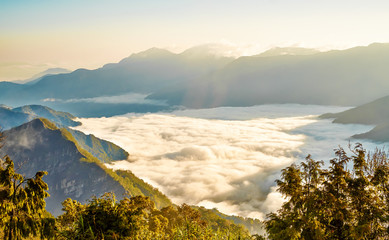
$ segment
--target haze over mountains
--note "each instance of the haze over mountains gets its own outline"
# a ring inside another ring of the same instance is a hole
[[[386,65],[389,59],[389,44],[372,44],[366,47],[360,47],[339,51],[332,51],[308,55],[286,55],[270,57],[253,56],[239,58],[220,70],[197,81],[189,87],[181,86],[174,88],[159,91],[151,95],[150,98],[165,100],[171,104],[180,104],[189,107],[246,106],[259,104],[288,103],[354,106],[362,104],[388,94],[389,90],[389,72]]]
[[[61,68],[50,68],[42,72],[35,74],[35,75],[28,79],[16,81],[13,82],[23,84],[28,84],[30,85],[35,83],[39,81],[44,77],[48,76],[53,75],[64,73],[70,73],[71,71],[67,69]]]
[[[196,47],[178,54],[161,49],[153,48],[126,58],[118,63],[107,64],[101,68],[94,70],[79,69],[71,73],[46,76],[39,81],[29,85],[0,82],[0,102],[14,106],[34,103],[46,105],[81,116],[101,116],[101,112],[107,112],[108,116],[133,112],[151,112],[164,110],[180,105],[191,108],[203,108],[223,106],[248,106],[261,104],[288,103],[355,106],[389,94],[389,71],[386,64],[389,60],[389,44],[376,43],[363,47],[325,52],[318,52],[312,49],[290,48],[277,48],[255,56],[235,58],[218,56],[205,47]],[[124,101],[114,104],[93,104],[94,99],[100,97],[114,97],[138,93],[139,101]]]

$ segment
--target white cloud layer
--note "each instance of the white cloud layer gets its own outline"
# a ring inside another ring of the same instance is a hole
[[[222,108],[178,111],[168,114],[127,115],[108,118],[98,118],[80,119],[83,125],[75,128],[86,133],[90,133],[118,144],[130,153],[130,159],[123,161],[119,161],[109,167],[116,169],[128,169],[141,178],[157,187],[177,204],[185,203],[217,208],[224,213],[258,218],[263,219],[266,214],[279,208],[282,202],[282,196],[276,192],[274,180],[279,177],[280,169],[302,159],[310,152],[316,159],[329,160],[332,155],[331,150],[339,145],[346,146],[348,136],[369,130],[370,126],[331,124],[331,120],[318,120],[315,115],[327,112],[341,111],[346,108],[294,105],[264,105],[260,106],[235,108]]]
[[[89,98],[77,98],[65,100],[60,99],[48,98],[41,100],[44,102],[53,102],[74,103],[78,103],[82,102],[89,103],[94,103],[115,104],[140,104],[159,105],[164,106],[168,105],[165,102],[148,99],[146,99],[147,95],[143,94],[135,93],[129,93],[120,95],[112,96],[105,96]]]

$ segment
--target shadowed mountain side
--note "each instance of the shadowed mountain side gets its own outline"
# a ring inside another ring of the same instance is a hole
[[[333,123],[352,124],[358,124],[377,125],[370,131],[365,133],[357,134],[351,137],[358,139],[368,139],[379,142],[389,142],[389,95],[369,103],[338,113],[329,113],[321,115],[320,118],[334,118]]]
[[[346,106],[362,104],[389,93],[389,70],[386,63],[389,62],[389,44],[372,44],[366,47],[358,47],[346,50],[325,52],[311,55],[289,55],[269,57],[256,56],[239,58],[213,74],[198,79],[188,84],[182,84],[170,89],[162,89],[149,96],[150,99],[162,99],[173,105],[182,105],[194,108],[225,106],[245,106],[261,104],[284,103],[316,104],[331,105],[342,105]]]
[[[50,196],[47,200],[47,210],[56,215],[60,214],[61,210],[61,202],[69,197],[76,200],[83,202],[90,198],[94,195],[99,196],[106,192],[114,192],[120,199],[127,190],[131,196],[138,195],[152,196],[158,207],[166,206],[171,204],[169,199],[152,187],[128,172],[126,176],[120,176],[114,172],[106,168],[99,159],[95,158],[91,153],[84,149],[66,129],[59,129],[52,123],[44,119],[35,119],[35,120],[4,132],[6,139],[4,147],[0,150],[2,154],[8,154],[14,161],[16,166],[20,166],[19,172],[23,173],[27,177],[31,177],[38,171],[47,171],[48,175],[43,180],[48,183]]]
[[[33,119],[42,117],[47,119],[55,123],[58,127],[71,126],[76,126],[80,125],[80,122],[74,121],[75,117],[68,113],[64,112],[56,111],[48,107],[39,105],[28,105],[16,108],[6,107],[8,106],[0,106],[0,126],[4,129],[9,129],[15,127],[32,120]]]

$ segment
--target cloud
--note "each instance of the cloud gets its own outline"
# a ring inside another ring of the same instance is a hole
[[[45,141],[44,140],[41,134],[37,132],[36,131],[36,130],[30,127],[27,127],[17,135],[11,134],[8,136],[7,134],[5,144],[7,145],[16,147],[24,149],[28,149],[30,150],[34,148],[36,144],[40,144]]]
[[[348,137],[358,132],[364,132],[369,126],[331,124],[330,120],[319,120],[315,115],[326,112],[338,112],[346,108],[294,105],[266,105],[261,106],[234,108],[222,108],[178,111],[168,114],[153,114],[135,115],[131,114],[117,117],[80,119],[83,125],[75,128],[86,133],[90,133],[118,144],[132,155],[128,161],[119,161],[109,166],[115,169],[129,169],[141,178],[158,188],[178,204],[185,203],[217,208],[224,213],[255,217],[263,219],[268,212],[278,209],[284,200],[276,190],[274,180],[278,178],[281,169],[296,161],[300,161],[309,153],[325,160],[331,159],[332,154],[331,150],[339,145],[346,146]]]
[[[166,102],[147,99],[146,100],[147,95],[143,94],[135,93],[128,93],[126,94],[114,96],[106,96],[90,98],[80,98],[64,100],[60,99],[48,98],[41,100],[44,102],[52,102],[73,103],[78,103],[82,102],[89,103],[96,103],[115,104],[119,104],[123,103],[128,104],[145,104],[154,105],[167,106]]]

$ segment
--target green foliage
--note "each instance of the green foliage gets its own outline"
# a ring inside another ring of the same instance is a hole
[[[59,129],[55,124],[48,120],[44,118],[39,118],[39,119],[43,124],[45,128],[52,130],[57,130]]]
[[[22,175],[15,172],[13,161],[8,156],[4,156],[4,160],[0,159],[0,229],[2,230],[4,239],[19,239],[33,236],[50,237],[52,232],[50,227],[46,228],[52,223],[52,218],[44,216],[45,212],[45,198],[49,196],[47,192],[48,188],[47,184],[42,179],[43,176],[47,174],[47,172],[37,172],[34,178],[25,179]]]
[[[205,217],[196,209],[185,204],[178,207],[169,206],[160,210],[156,209],[153,202],[147,197],[139,196],[124,199],[117,202],[113,193],[107,193],[99,198],[93,197],[87,204],[83,205],[76,201],[69,199],[63,202],[63,206],[64,214],[58,217],[57,224],[57,239],[167,239],[252,239],[247,230],[242,226],[238,226],[229,221],[221,218],[215,214],[211,214]]]
[[[272,213],[267,216],[266,227],[269,239],[389,239],[389,161],[384,152],[379,150],[367,155],[361,145],[357,144],[353,150],[353,156],[349,157],[341,147],[335,151],[336,158],[330,160],[330,165],[328,169],[322,169],[323,162],[314,160],[309,156],[298,166],[294,164],[282,170],[281,180],[277,180],[278,190],[288,199],[277,213]],[[353,166],[350,170],[351,161]]]
[[[125,170],[119,170],[115,172],[118,176],[122,178],[123,184],[129,192],[132,196],[141,195],[149,197],[155,204],[157,208],[161,209],[160,208],[172,205],[172,203],[169,198],[168,198],[156,188],[149,184],[145,182],[141,179],[135,176],[131,171]],[[137,190],[138,192],[139,190],[139,194],[135,194]]]

